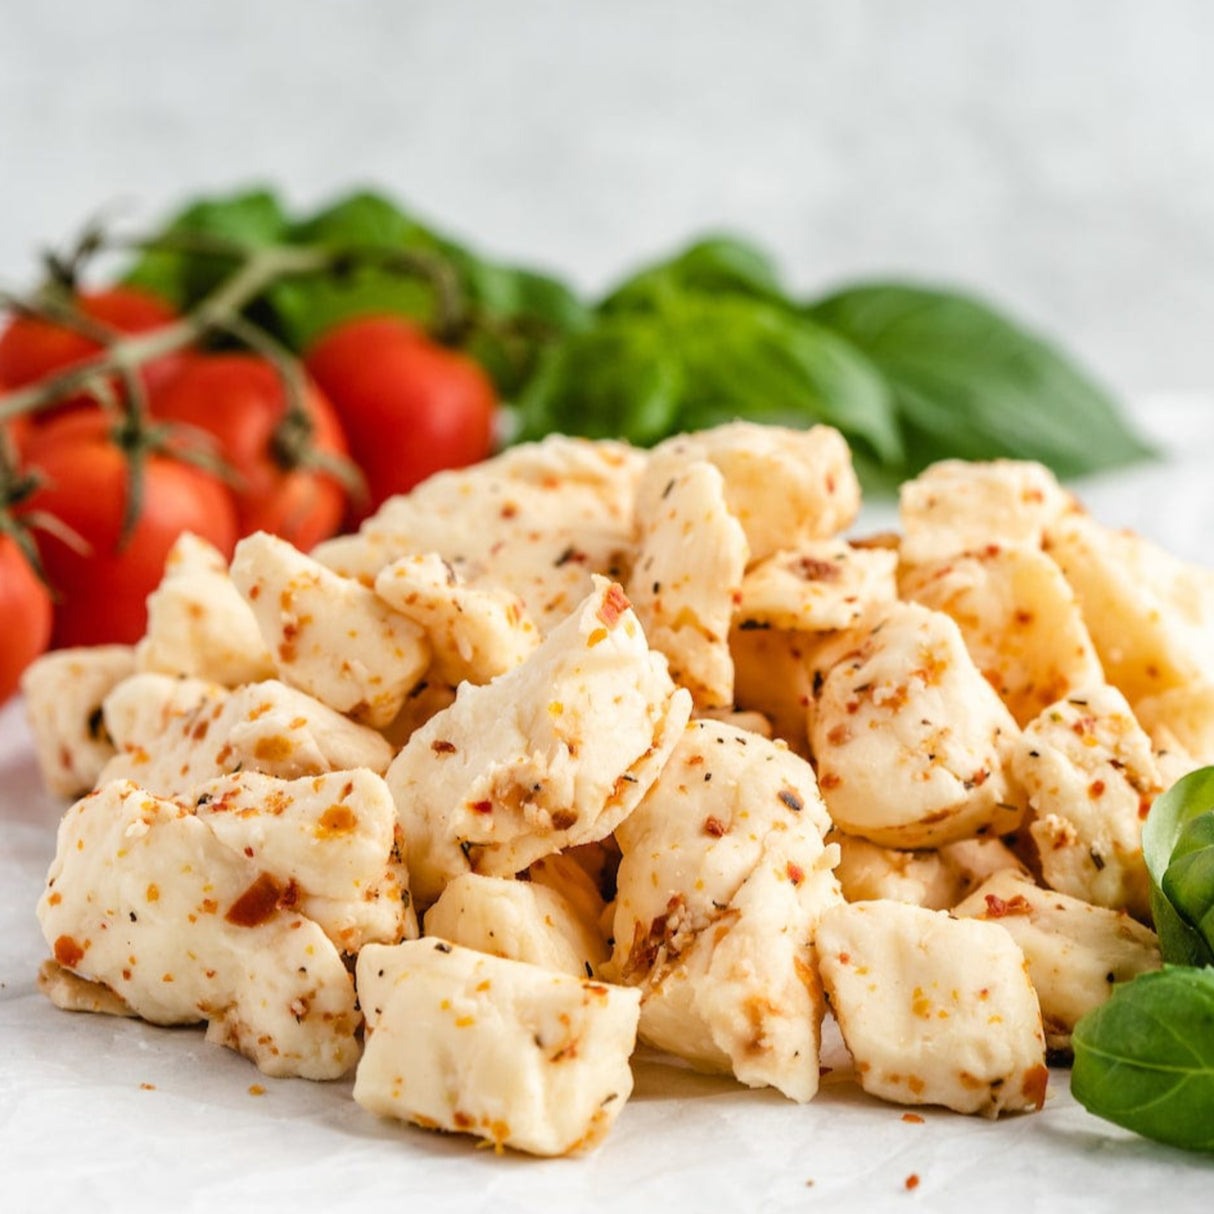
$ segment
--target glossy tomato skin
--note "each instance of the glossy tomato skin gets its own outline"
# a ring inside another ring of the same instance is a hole
[[[52,631],[52,605],[49,591],[39,579],[16,541],[0,530],[0,638],[0,703],[9,699],[18,688],[21,675],[27,666],[47,648]]]
[[[52,532],[38,531],[36,540],[48,579],[59,596],[54,612],[53,642],[57,647],[109,643],[135,643],[146,629],[146,596],[159,584],[168,550],[182,531],[189,530],[230,556],[239,535],[235,506],[227,486],[214,475],[162,454],[150,454],[145,461],[142,513],[127,544],[119,547],[128,490],[128,463],[111,435],[112,422],[95,410],[67,415],[39,429],[28,450],[28,464],[45,482],[21,507],[22,513],[39,511],[53,516],[77,534],[89,548],[84,554]]]
[[[366,478],[370,500],[349,520],[356,523],[394,494],[405,492],[437,471],[469,465],[487,457],[492,451],[497,400],[491,381],[475,361],[434,342],[415,327],[395,317],[370,317],[347,322],[326,333],[306,356],[307,369],[336,407],[354,459]]]
[[[308,467],[284,468],[274,453],[274,435],[287,409],[287,396],[279,373],[268,361],[249,353],[194,356],[151,399],[151,411],[159,419],[195,426],[212,434],[240,481],[234,489],[241,533],[263,530],[280,536],[304,551],[335,533],[345,510],[345,489],[331,474]],[[305,404],[315,427],[313,441],[318,450],[332,456],[346,456],[346,439],[331,404],[313,384],[305,389]]]
[[[0,335],[0,379],[10,390],[25,387],[55,372],[64,370],[97,354],[102,347],[88,338],[45,320],[27,316],[15,316]],[[157,297],[135,288],[119,286],[76,296],[76,305],[88,316],[126,335],[143,334],[162,327],[178,318],[172,308]],[[141,368],[141,377],[149,393],[175,374],[182,358],[175,352],[149,362]],[[39,429],[58,416],[90,406],[88,397],[74,397],[30,416],[28,429]]]

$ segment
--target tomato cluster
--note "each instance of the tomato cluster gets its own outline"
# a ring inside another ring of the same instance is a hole
[[[392,494],[406,491],[435,471],[473,463],[491,453],[497,402],[491,382],[477,364],[398,318],[371,317],[346,322],[322,335],[292,380],[283,367],[253,352],[185,349],[152,359],[138,369],[145,407],[103,408],[95,396],[75,396],[5,423],[7,499],[0,506],[0,702],[14,691],[23,668],[46,647],[137,641],[146,627],[146,598],[160,580],[167,552],[182,530],[193,531],[229,556],[241,534],[269,530],[306,550],[345,527],[354,526]],[[45,319],[21,315],[0,334],[0,398],[92,357],[102,348],[89,337]],[[178,319],[160,300],[127,286],[76,296],[77,310],[116,334],[151,334]],[[35,542],[40,570],[36,570],[19,538]],[[122,400],[121,384],[108,395]]]

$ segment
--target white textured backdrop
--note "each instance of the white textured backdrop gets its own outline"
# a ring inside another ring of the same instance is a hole
[[[0,281],[28,281],[35,244],[63,235],[106,200],[128,199],[157,216],[190,190],[273,180],[300,204],[318,201],[348,182],[380,183],[487,249],[549,265],[596,289],[638,260],[706,227],[735,226],[765,241],[806,291],[855,275],[903,274],[958,281],[983,290],[1059,336],[1121,392],[1208,391],[1214,384],[1214,76],[1206,63],[1214,37],[1214,6],[1199,0],[853,0],[849,3],[488,0],[207,0],[187,6],[151,0],[0,0]]]

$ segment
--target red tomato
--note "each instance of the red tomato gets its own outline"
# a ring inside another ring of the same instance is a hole
[[[0,648],[0,702],[7,700],[17,689],[21,674],[28,665],[46,649],[50,639],[52,624],[52,607],[50,593],[35,573],[17,542],[11,536],[0,530],[0,635],[4,636]]]
[[[41,319],[25,316],[15,316],[0,336],[0,380],[11,389],[21,388],[85,360],[98,353],[101,348],[97,343],[71,330]],[[79,295],[74,302],[88,316],[124,334],[140,334],[165,326],[176,319],[176,312],[159,298],[134,288],[120,286]],[[141,371],[144,384],[150,392],[176,373],[181,355],[174,353],[145,364]],[[61,413],[87,405],[88,397],[72,398],[35,415],[31,422],[39,427]]]
[[[167,552],[180,533],[186,529],[209,541],[230,558],[238,536],[235,507],[228,487],[214,475],[163,454],[150,454],[145,460],[142,511],[127,545],[119,547],[129,482],[127,459],[112,435],[112,422],[97,410],[66,415],[40,428],[29,448],[28,462],[46,481],[20,508],[21,513],[40,511],[55,517],[83,539],[90,550],[83,554],[52,532],[40,531],[36,538],[49,581],[62,597],[55,607],[53,641],[58,646],[136,642],[146,629],[146,596],[159,584]]]
[[[331,330],[309,351],[306,367],[337,409],[354,459],[368,481],[369,503],[351,520],[356,523],[395,493],[405,492],[435,472],[478,462],[492,452],[497,401],[493,386],[479,365],[464,355],[438,345],[412,325],[393,317],[352,320]]]
[[[241,482],[234,487],[241,533],[264,530],[288,540],[305,551],[336,532],[345,507],[345,490],[333,474],[304,465],[293,467],[276,452],[276,432],[287,410],[287,396],[279,373],[267,360],[251,354],[239,353],[190,358],[177,375],[152,397],[151,410],[157,418],[195,426],[212,434]],[[344,434],[331,405],[311,383],[305,390],[305,406],[315,427],[312,440],[316,450],[330,457],[344,457],[347,450]]]

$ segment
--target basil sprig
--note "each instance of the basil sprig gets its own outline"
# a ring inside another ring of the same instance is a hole
[[[1214,1151],[1214,766],[1188,774],[1154,802],[1143,831],[1143,851],[1151,883],[1151,906],[1165,964],[1163,971],[1140,975],[1114,991],[1109,1001],[1082,1017],[1073,1034],[1072,1093],[1089,1111],[1146,1136],[1188,1149]]]
[[[557,277],[486,258],[378,193],[358,191],[310,215],[293,216],[273,192],[265,189],[195,200],[169,223],[164,234],[174,242],[144,255],[127,278],[187,309],[239,264],[239,251],[284,243],[387,256],[339,258],[331,269],[275,283],[249,305],[249,317],[293,350],[304,351],[325,331],[354,317],[384,313],[411,319],[482,363],[515,413],[514,438],[531,439],[556,431],[652,444],[672,434],[736,418],[800,426],[831,423],[848,437],[867,488],[887,488],[938,459],[1011,457],[1040,460],[1066,477],[1117,466],[1149,454],[1106,392],[1061,351],[985,303],[960,291],[893,283],[859,284],[808,302],[789,293],[771,256],[749,241],[725,234],[702,239],[628,277],[592,307]]]

